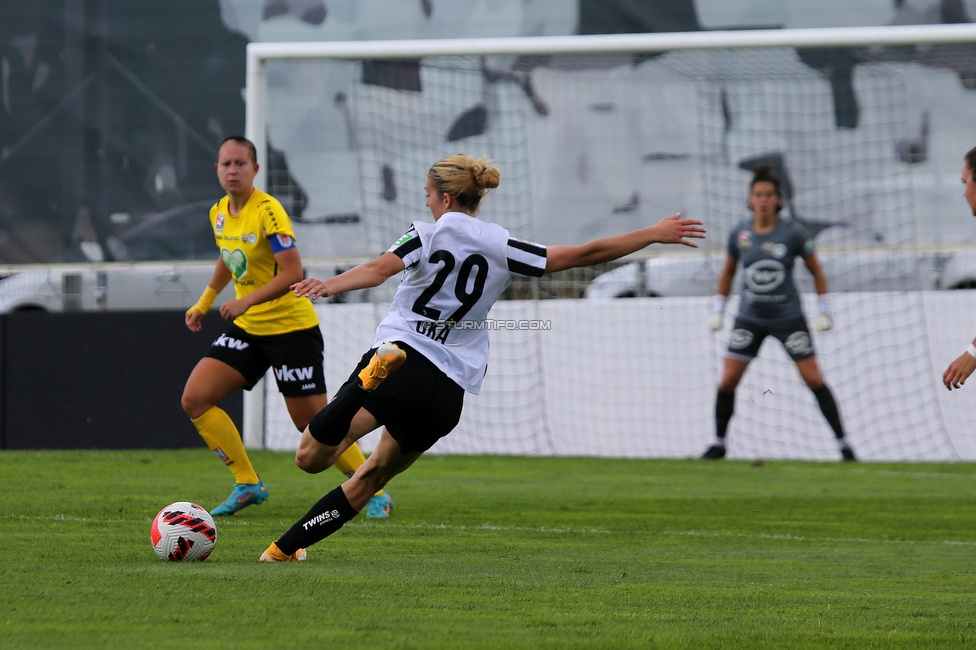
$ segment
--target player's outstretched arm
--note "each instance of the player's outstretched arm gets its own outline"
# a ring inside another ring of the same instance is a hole
[[[700,220],[681,219],[681,213],[662,219],[658,224],[620,235],[595,240],[579,246],[570,246],[560,245],[547,247],[547,259],[546,272],[554,272],[576,267],[591,265],[614,260],[634,252],[654,243],[671,243],[697,247],[697,243],[689,240],[704,238],[706,231]]]
[[[948,367],[944,373],[943,378],[943,382],[948,390],[957,389],[962,387],[966,380],[976,369],[976,339],[972,344],[970,344],[968,350],[955,359]]]
[[[291,289],[299,296],[305,296],[313,300],[319,297],[326,297],[354,290],[378,286],[392,276],[404,270],[404,264],[400,257],[390,252],[386,252],[378,258],[359,265],[339,275],[324,281],[313,278],[308,278],[292,285]]]

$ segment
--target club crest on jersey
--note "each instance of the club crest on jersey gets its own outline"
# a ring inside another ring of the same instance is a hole
[[[752,247],[752,242],[751,240],[752,236],[751,232],[747,231],[740,231],[738,235],[738,247],[741,249],[746,249]]]
[[[253,233],[248,233],[240,238],[243,243],[252,244],[256,243],[257,239],[257,235]]]
[[[224,225],[226,217],[227,216],[223,213],[218,212],[215,217],[214,230],[217,233],[222,233],[224,229]]]

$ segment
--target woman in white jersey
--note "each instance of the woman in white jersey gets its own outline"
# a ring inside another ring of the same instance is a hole
[[[781,342],[794,362],[803,380],[813,393],[827,421],[833,430],[843,461],[857,460],[847,441],[834,397],[824,381],[817,363],[810,333],[801,308],[801,301],[792,276],[795,258],[800,257],[813,276],[816,290],[821,297],[819,314],[815,322],[816,331],[825,331],[831,327],[826,278],[816,256],[812,237],[799,222],[779,218],[783,200],[780,179],[765,165],[753,170],[748,203],[752,216],[743,220],[732,229],[728,242],[728,256],[719,280],[717,293],[709,325],[713,331],[721,328],[723,312],[737,266],[741,263],[745,276],[738,313],[732,330],[716,400],[716,439],[703,455],[704,459],[722,459],[726,453],[726,431],[734,409],[735,390],[749,363],[757,355],[764,338],[772,336]]]
[[[505,228],[476,218],[484,192],[499,185],[499,171],[490,161],[459,154],[437,161],[428,172],[425,188],[433,223],[416,222],[384,255],[328,280],[307,279],[292,286],[296,294],[311,299],[378,285],[397,273],[404,273],[387,317],[378,326],[373,346],[330,403],[306,427],[295,461],[302,469],[314,473],[326,469],[350,445],[375,428],[384,427],[375,451],[354,475],[323,498],[259,558],[263,561],[293,561],[305,559],[305,548],[336,531],[362,509],[374,492],[408,467],[459,422],[465,390],[477,395],[488,365],[488,330],[480,325],[515,274],[533,276],[617,259],[655,242],[698,246],[687,238],[705,237],[700,221],[680,219],[680,214],[661,220],[657,225],[576,246],[545,246],[513,238]]]

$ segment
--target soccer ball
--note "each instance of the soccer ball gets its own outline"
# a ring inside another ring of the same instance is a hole
[[[156,553],[161,559],[171,561],[203,561],[210,555],[215,545],[217,534],[213,518],[205,509],[191,502],[175,502],[162,509],[153,520],[150,533],[151,542]]]

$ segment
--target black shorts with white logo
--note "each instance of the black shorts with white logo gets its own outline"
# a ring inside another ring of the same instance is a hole
[[[279,391],[284,397],[301,397],[326,393],[323,363],[324,342],[318,327],[275,335],[251,335],[233,323],[213,343],[207,356],[226,363],[241,373],[247,379],[245,389],[250,390],[265,374],[269,367],[273,368]]]
[[[766,336],[773,336],[781,342],[792,359],[796,361],[811,357],[815,354],[808,326],[802,315],[796,318],[782,321],[758,322],[737,317],[729,336],[728,355],[749,362],[758,354],[759,348]]]
[[[397,442],[402,453],[420,452],[427,451],[440,439],[452,431],[459,422],[463,405],[464,390],[419,352],[404,343],[397,341],[397,345],[407,352],[406,361],[366,397],[363,407],[383,425]],[[341,390],[352,381],[358,383],[358,373],[368,365],[375,352],[375,348],[366,353]]]

